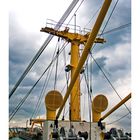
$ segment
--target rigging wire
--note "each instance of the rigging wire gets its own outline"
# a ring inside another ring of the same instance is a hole
[[[84,72],[84,75],[85,79],[88,92],[88,99],[89,109],[89,113],[90,127],[90,138],[89,139],[91,140],[91,109],[92,103],[91,92],[92,94],[90,87],[89,82],[88,84],[89,79],[88,70],[88,65],[87,68],[87,77],[86,79],[86,74]],[[88,62],[88,61],[87,60],[87,62]]]
[[[38,110],[36,112],[35,116],[37,116],[37,114],[39,114],[40,111],[41,111],[41,102],[44,96],[46,89],[49,83],[50,77],[51,77],[52,71],[54,67],[54,65],[52,66],[51,72],[48,74],[48,79],[45,85],[45,88],[44,88],[44,93],[42,93],[43,94],[40,101],[40,100],[39,107],[38,107]],[[64,42],[64,44],[62,45],[62,47],[65,46],[64,49],[65,49],[65,47],[68,45],[68,43],[66,44],[66,42]],[[56,50],[55,51],[53,57],[55,56]],[[66,46],[65,45],[66,45]],[[57,48],[56,49],[57,49]],[[59,77],[59,76],[58,77]]]
[[[73,103],[76,97],[76,93],[73,100],[73,102],[71,102],[71,105],[73,105]],[[80,84],[84,76],[82,75],[80,80]],[[66,116],[69,110],[68,109],[64,115],[65,116]],[[87,68],[87,64],[86,62],[85,69]],[[64,89],[64,88],[63,87],[63,89]],[[77,88],[77,90],[78,90],[78,89]]]
[[[102,33],[98,34],[98,36],[104,35],[110,33],[115,32],[115,31],[123,29],[131,25],[131,22],[120,26],[107,31]],[[94,44],[91,50],[91,51],[95,48],[96,44]]]
[[[23,104],[34,88],[41,79],[46,72],[55,60],[57,59],[58,55],[56,55],[52,61],[50,63],[43,73],[37,81],[26,95],[22,100],[17,106],[15,109],[16,110],[12,110],[14,111],[10,114],[13,114],[10,116],[10,120],[9,121],[14,117],[17,112]],[[59,56],[60,54],[66,46],[63,46],[60,51]]]
[[[81,83],[84,76],[85,75],[82,75],[80,80],[80,84]],[[74,101],[76,97],[76,93],[73,100],[73,102],[70,104],[72,105]],[[64,115],[65,116],[66,116],[69,110],[68,109]],[[85,69],[87,68],[87,64],[86,62]],[[77,90],[78,90],[78,89],[77,88]]]
[[[69,74],[66,80],[67,80],[67,81],[64,87],[61,91],[61,94],[65,88],[68,88],[68,83],[70,78]],[[68,113],[68,110],[66,113],[66,104],[64,107],[62,119],[63,121],[66,115],[64,115]],[[75,98],[75,97],[74,96],[74,98]]]
[[[110,123],[105,124],[107,125],[110,125],[116,123],[121,120],[123,119],[131,113],[128,113],[118,119]]]
[[[39,81],[43,76],[48,69],[51,65],[49,65],[47,68],[38,80],[30,90],[27,94],[17,106],[15,109],[14,111],[13,109],[12,116],[10,117],[10,121],[11,120],[19,109],[25,101],[31,92],[37,84]],[[53,62],[52,60],[52,63],[49,64],[52,64]],[[57,58],[56,56],[55,58]]]
[[[83,118],[85,118],[85,101],[86,97],[85,94],[83,94],[84,98],[83,111]],[[84,90],[85,90],[85,89],[84,88]]]
[[[93,15],[89,21],[84,27],[84,28],[91,23],[91,22],[98,12],[101,8],[100,6]]]
[[[57,53],[56,53],[58,56],[56,60],[56,67],[55,76],[54,87],[54,91],[56,87],[57,77],[58,68],[58,64],[59,52],[59,43],[57,46]],[[58,44],[60,39],[61,38],[58,38]]]
[[[46,47],[52,39],[53,37],[53,35],[49,35],[48,37],[43,44],[37,53],[33,58],[23,73],[15,85],[11,91],[9,95],[9,99],[10,99],[16,90],[17,88],[23,80],[30,70],[34,64],[40,56],[45,49]],[[61,26],[63,24],[58,24],[60,23],[64,23],[64,22],[72,11],[73,9],[79,1],[80,0],[73,0],[72,2],[63,15],[60,19],[58,23],[57,25],[56,23],[55,29],[58,30]]]
[[[108,24],[111,17],[112,16],[115,9],[119,1],[120,0],[117,0],[114,6],[108,19],[107,20],[107,21],[101,33],[101,34],[98,35],[103,35],[106,27],[107,27]],[[101,8],[100,6],[94,14],[89,21],[84,27],[88,25],[92,20]]]
[[[108,19],[101,33],[102,35],[104,33],[105,29],[107,26],[111,18],[111,16],[112,16],[115,9],[119,1],[120,0],[117,0],[114,6]]]
[[[49,74],[48,73],[48,78],[45,84],[44,88],[44,92],[42,94],[42,98],[41,96],[40,102],[36,111],[35,115],[36,117],[38,113],[39,114],[41,110],[41,103],[43,102],[41,102],[43,98],[47,87],[49,83],[49,81],[51,77],[52,71],[54,67],[54,65],[53,65],[51,70]]]
[[[50,71],[52,74],[52,70],[54,66],[53,64],[52,69],[49,69],[52,67],[49,67],[48,74],[46,74],[46,77],[41,91],[38,101],[32,114],[30,118],[33,118],[33,116],[36,116],[38,112],[39,107],[41,103],[44,93],[43,92],[45,91],[45,87],[46,83],[48,84],[47,80],[51,79],[50,78],[50,74],[51,76]],[[55,48],[54,55],[53,53],[52,59],[53,61],[57,48]],[[58,43],[58,42],[57,41],[57,43]]]
[[[66,87],[67,89],[67,82],[61,91],[61,94],[63,92]],[[70,76],[68,74],[68,81],[69,83]]]
[[[69,73],[67,74],[66,70],[65,72],[66,84],[67,87],[66,87],[68,90],[69,77]],[[66,55],[65,48],[63,52],[65,53],[63,53],[64,63],[65,68],[66,66]],[[62,118],[64,121],[64,117],[66,116],[64,116],[66,108],[66,104],[64,107],[63,114],[63,118]],[[65,87],[64,86],[64,88],[65,88]],[[61,93],[62,93],[62,92],[61,91]]]
[[[82,0],[78,7],[77,8],[72,16],[67,24],[68,25],[71,21],[72,19],[75,15],[81,6],[82,4],[85,0]]]
[[[44,92],[46,89],[48,85],[52,72],[54,66],[53,66],[49,77],[46,85],[45,89]],[[65,41],[62,46],[67,45],[63,48],[65,49],[68,44],[66,41]],[[40,106],[37,113],[39,113],[41,110],[41,101],[40,103],[39,107]],[[62,71],[62,69],[58,75],[56,80],[57,80]],[[44,97],[42,95],[42,98]],[[43,95],[45,94],[45,92],[44,93]],[[66,45],[66,43],[67,43],[67,44]],[[61,91],[61,93],[62,93],[62,92]],[[41,99],[41,100],[42,100],[42,99]]]
[[[113,13],[119,1],[120,0],[117,0],[114,6],[108,19],[101,33],[100,35],[99,33],[99,36],[103,35],[105,33],[105,34],[110,32],[115,31],[119,29],[125,28],[126,26],[131,25],[129,23],[123,26],[123,25],[117,28],[118,29],[113,29],[109,31],[105,32],[104,33],[106,27],[107,27],[108,24],[112,15],[113,15]],[[97,62],[92,55],[91,53],[91,56],[99,68],[102,72],[105,77],[115,92],[121,100],[122,100],[122,99],[116,90],[111,82],[108,78],[105,73]],[[131,114],[131,112],[127,106],[126,105],[125,103],[124,105],[130,114]],[[96,44],[94,44],[93,48],[95,48]]]
[[[120,30],[127,27],[131,25],[131,22],[128,23],[120,26],[107,31],[101,34],[98,34],[99,36],[110,33],[114,32],[118,30]]]
[[[101,71],[108,82],[117,95],[120,99],[121,101],[122,99],[121,97],[115,88],[112,83],[107,76],[101,67],[98,63],[94,58],[92,54],[90,52],[91,56],[98,67]],[[131,114],[131,112],[125,103],[124,104],[129,113]]]
[[[40,103],[43,95],[43,93],[45,86],[47,80],[50,72],[50,68],[48,71],[48,74],[45,75],[47,75],[44,82],[40,95],[38,101],[32,114],[30,118],[33,118],[33,116],[36,116],[39,106]]]
[[[88,81],[88,77],[87,79],[88,75],[87,78],[85,74],[84,72],[84,77],[86,82],[87,90],[88,88],[88,93],[92,93],[90,91],[90,87]],[[92,102],[92,99],[90,95],[90,102]]]
[[[92,92],[92,88],[93,82],[92,84],[93,80],[92,77],[93,79],[92,75],[89,76],[90,80],[89,78],[90,84],[89,83],[90,89],[91,94]],[[89,58],[90,62],[90,66],[89,71],[90,69],[89,74],[93,71],[92,69],[94,67],[92,66],[93,64],[92,65],[91,60],[92,62],[91,57],[89,57],[90,59]]]
[[[68,89],[69,76],[69,72],[68,75],[66,71],[65,70],[65,75],[67,87]],[[66,67],[66,53],[64,48],[63,58],[64,56],[64,64]]]
[[[99,36],[103,35],[117,31],[125,28],[130,26],[131,24],[131,22],[124,24],[120,26],[109,30],[101,34],[101,33],[97,35]],[[88,30],[90,30],[89,28]]]
[[[111,16],[112,16],[115,9],[119,1],[120,0],[117,0],[110,14],[110,16],[109,16],[105,25],[99,36],[101,36],[104,32],[110,20]],[[94,44],[91,50],[93,50],[95,48],[96,44]]]

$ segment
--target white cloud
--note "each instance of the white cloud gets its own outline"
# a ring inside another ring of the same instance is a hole
[[[55,19],[57,21],[59,20],[61,16],[69,5],[70,5],[71,0],[63,1],[65,0],[58,0],[60,1],[52,0],[50,1],[46,0],[36,1],[32,0],[28,1],[29,0],[23,0],[19,1],[17,0],[13,0],[15,1],[10,2],[10,12],[14,13],[21,27],[22,28],[28,32],[39,32],[39,31],[41,27],[42,26],[46,24],[46,19],[48,18]]]

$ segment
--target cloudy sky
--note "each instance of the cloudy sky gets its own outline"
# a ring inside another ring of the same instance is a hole
[[[14,0],[10,3],[9,10],[9,78],[9,92],[11,90],[35,55],[41,46],[44,42],[48,35],[48,34],[41,32],[40,33],[40,29],[46,25],[47,19],[51,19],[58,22],[65,11],[72,1],[73,0],[58,0],[60,1],[52,0],[51,1],[45,0],[35,0],[37,1],[29,0],[25,0],[17,1],[19,0]],[[128,95],[131,91],[131,26],[128,27],[120,30],[103,35],[103,36],[107,41],[104,45],[100,44],[96,45],[94,49],[93,47],[92,53],[97,62],[98,62],[108,77],[112,82],[121,97],[123,98]],[[64,41],[60,40],[58,43],[58,38],[54,37],[28,74],[22,82],[14,94],[11,98],[9,102],[9,112],[12,112],[16,106],[32,87],[49,64],[52,58],[55,48],[59,46],[61,48]],[[107,97],[109,101],[109,106],[107,110],[103,114],[109,110],[113,106],[121,100],[118,97],[112,89],[95,63],[90,58],[89,63],[89,73],[92,78],[92,87],[93,91],[92,96],[94,96],[100,93],[104,93]],[[45,79],[49,73],[47,72],[31,93],[31,94],[19,111],[10,123],[11,126],[20,125],[25,125],[27,119],[30,119],[37,104],[37,101],[42,91]],[[93,25],[98,14],[94,13],[101,7],[103,0],[85,0],[79,9],[76,14],[76,23],[82,28],[86,28],[90,29]],[[105,30],[107,31],[120,26],[131,22],[131,1],[120,0]],[[62,53],[59,58],[58,73],[58,80],[56,85],[56,89],[62,92],[63,96],[65,94],[66,88],[63,90],[66,81],[64,75],[64,53]],[[105,120],[107,124],[116,120],[128,113],[128,112],[124,106],[122,106]],[[124,129],[130,131],[131,127],[131,117],[129,114],[127,117],[116,123],[107,126],[108,128],[116,126]],[[43,91],[45,94],[50,90],[54,88],[55,69],[56,64],[54,61],[54,67],[51,74],[48,84],[46,83],[45,87],[47,87]],[[89,106],[87,104],[88,101],[82,99],[82,103],[81,112],[82,119],[89,119],[88,113],[88,109],[84,109]],[[39,110],[40,114],[34,117],[40,116],[45,118],[45,111],[44,100],[42,100],[41,107]],[[87,99],[87,93],[85,81],[81,81],[83,85],[81,91],[82,95],[81,98],[84,97]],[[100,32],[101,32],[112,10],[116,0],[114,0],[112,3],[108,13],[102,26]],[[70,45],[68,45],[65,50],[66,52],[66,64],[69,64],[69,57]],[[67,24],[73,15],[73,11],[68,18],[65,23]],[[126,104],[131,111],[131,105],[129,100]],[[69,24],[74,24],[74,20],[73,18]],[[73,10],[74,12],[80,3],[79,2],[75,9]],[[91,17],[95,14],[94,18]]]

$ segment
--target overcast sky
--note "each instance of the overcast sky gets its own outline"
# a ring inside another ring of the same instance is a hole
[[[25,0],[17,1],[19,0],[14,0],[10,3],[9,18],[9,86],[11,90],[32,59],[46,39],[48,34],[39,31],[43,27],[45,27],[47,19],[58,21],[65,11],[70,4],[72,0],[58,0],[60,1],[52,0],[51,1],[45,0],[35,0],[37,1],[29,0]],[[104,45],[100,44],[96,46],[93,50],[93,55],[106,73],[108,77],[112,82],[119,94],[123,98],[131,92],[131,26],[102,36],[108,41]],[[9,104],[9,111],[11,112],[20,101],[31,88],[48,65],[53,55],[54,50],[58,45],[61,47],[62,42],[57,43],[58,38],[54,37],[50,44],[47,47],[39,59],[28,74],[14,94],[11,98]],[[103,114],[107,111],[113,106],[121,100],[118,97],[112,89],[95,63],[91,60],[89,63],[89,67],[93,67],[90,71],[93,81],[92,85],[93,91],[93,96],[103,92],[108,98],[109,102],[109,106],[107,110]],[[36,87],[31,94],[28,99],[14,118],[11,122],[11,125],[20,125],[20,123],[25,124],[26,120],[30,118],[32,114],[35,107],[43,86],[45,77],[48,75],[46,74]],[[96,18],[98,14],[89,22],[91,18],[97,10],[102,4],[103,0],[85,0],[76,14],[77,24],[83,28],[85,27],[91,29]],[[130,0],[120,0],[107,26],[105,31],[112,29],[131,22],[131,5]],[[63,53],[59,59],[59,71],[58,69],[59,80],[57,83],[57,89],[61,91],[64,86],[65,77],[63,77],[64,73],[64,66]],[[131,117],[129,114],[126,118],[112,125],[108,125],[109,128],[116,126],[124,129],[130,131],[131,125]],[[109,123],[119,118],[128,113],[128,112],[124,106],[123,106],[115,112],[107,119],[105,121]],[[54,88],[53,87],[54,76],[55,70],[55,66],[54,68],[47,87],[45,93]],[[101,29],[103,28],[114,5],[117,0],[114,0],[112,3],[108,13]],[[45,111],[44,100],[42,100],[42,106],[40,110],[40,116],[44,117]],[[81,112],[83,119],[89,119],[87,115],[88,109]],[[84,97],[87,98],[86,88],[84,87],[82,92]],[[88,107],[87,102],[82,99],[82,104],[85,104],[85,107]],[[69,63],[69,58],[68,53],[66,53],[67,64]],[[131,110],[130,100],[126,104]],[[67,46],[66,52],[70,51],[70,45]],[[72,12],[68,19],[65,23],[67,23],[73,14]],[[74,19],[72,19],[71,24],[74,24]],[[65,95],[65,89],[62,94]],[[82,85],[85,85],[84,81]],[[80,108],[84,108],[83,106]]]

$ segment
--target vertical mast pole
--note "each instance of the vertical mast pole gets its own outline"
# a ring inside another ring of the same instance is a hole
[[[78,77],[73,87],[71,92],[70,103],[70,120],[73,121],[79,121],[81,120],[80,109],[80,75],[78,75]],[[79,46],[80,44],[78,40],[73,40],[71,43],[71,67],[72,65],[71,74],[71,80],[73,76],[76,68],[78,64],[79,58]],[[74,32],[76,36],[76,14],[74,14]]]
[[[70,109],[71,121],[79,121],[81,120],[80,109],[80,75],[78,75],[78,77],[73,87],[71,92],[70,105]],[[79,45],[78,41],[72,41],[71,44],[71,67],[72,65],[71,74],[71,80],[73,76],[76,68],[78,64],[79,58],[79,47],[80,43]]]

